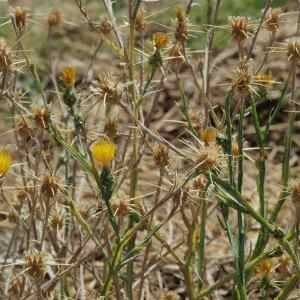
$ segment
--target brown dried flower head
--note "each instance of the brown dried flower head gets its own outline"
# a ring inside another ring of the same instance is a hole
[[[61,214],[56,210],[51,214],[50,223],[51,227],[56,230],[62,229],[64,222],[64,218],[62,214]]]
[[[172,60],[172,62],[176,64],[177,65],[185,62],[185,58],[184,58],[182,50],[180,45],[178,44],[180,43],[176,43],[176,45],[170,49],[172,50],[169,51],[169,55]]]
[[[182,43],[186,41],[188,37],[188,28],[186,19],[186,15],[184,9],[181,7],[177,7],[176,12],[177,21],[178,23],[176,28],[175,37],[177,41]]]
[[[275,10],[271,9],[269,13],[267,15],[265,19],[265,25],[268,30],[272,32],[274,32],[278,31],[280,24],[279,25],[280,19],[280,10]]]
[[[105,73],[104,75],[100,76],[99,77],[99,82],[100,92],[103,97],[104,97],[104,101],[108,103],[109,104],[118,104],[122,95],[122,89],[119,83],[115,81],[111,74],[109,73]]]
[[[104,133],[112,140],[116,138],[117,134],[118,128],[119,123],[117,119],[108,119],[105,124],[104,127]]]
[[[124,217],[124,216],[128,215],[129,211],[129,203],[128,199],[122,198],[117,198],[119,199],[115,199],[111,202],[111,206],[115,214],[116,215],[120,217]]]
[[[7,73],[11,67],[12,63],[12,55],[11,51],[6,42],[5,39],[1,38],[0,41],[0,72]]]
[[[34,108],[33,111],[33,117],[37,125],[42,128],[45,129],[49,120],[50,116],[49,112],[46,108],[42,107],[43,108]]]
[[[206,171],[215,168],[218,164],[222,154],[220,145],[219,145],[215,143],[211,143],[200,150],[198,158],[198,165],[200,170],[202,171]]]
[[[100,32],[104,35],[109,35],[112,31],[113,27],[111,22],[110,21],[107,17],[105,17],[101,20],[100,27]]]
[[[162,145],[159,145],[155,147],[153,153],[153,157],[155,162],[158,167],[162,168],[166,167],[169,163],[169,155],[167,147],[166,147]]]
[[[48,197],[51,198],[55,196],[57,192],[59,187],[57,182],[57,178],[55,176],[51,176],[45,176],[42,181],[41,188],[41,192]]]
[[[247,17],[232,17],[230,21],[232,38],[237,42],[240,43],[249,37],[250,33],[250,28],[249,21]]]
[[[43,279],[43,278],[45,274],[45,265],[43,257],[41,253],[34,253],[25,256],[25,268],[30,276],[32,276],[34,279],[39,280]]]
[[[49,27],[56,27],[62,24],[63,18],[62,14],[58,9],[54,9],[49,13],[48,18],[48,23]]]
[[[200,175],[194,179],[193,184],[193,188],[197,190],[202,190],[207,186],[208,182],[208,180],[206,176],[202,174]]]
[[[138,32],[144,32],[146,28],[145,15],[145,10],[142,8],[140,8],[137,14],[135,22],[135,30]]]
[[[232,80],[232,86],[233,90],[237,91],[239,94],[244,95],[248,95],[250,92],[250,86],[252,78],[252,77],[248,69],[248,65],[247,64],[242,62],[236,70],[236,71]]]
[[[26,11],[22,8],[18,6],[18,7],[15,8],[15,20],[17,28],[21,31],[25,29],[26,23],[26,19],[27,15]]]

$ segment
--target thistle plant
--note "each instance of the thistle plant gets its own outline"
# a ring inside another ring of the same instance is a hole
[[[272,1],[266,0],[257,15],[230,16],[225,10],[225,1],[181,1],[161,3],[159,7],[155,1],[89,1],[73,0],[61,6],[52,4],[38,9],[18,6],[11,8],[5,6],[6,16],[1,19],[0,29],[9,34],[0,39],[0,92],[2,121],[0,165],[0,299],[130,299],[188,299],[192,300],[205,299],[297,299],[300,281],[299,231],[300,215],[300,188],[298,174],[298,85],[300,54],[300,6],[286,0],[287,8],[272,7]],[[205,20],[200,11],[205,11]]]

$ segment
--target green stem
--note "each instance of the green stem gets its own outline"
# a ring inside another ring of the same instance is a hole
[[[240,211],[237,212],[238,222],[238,255],[237,260],[238,270],[238,288],[239,292],[240,300],[244,300],[247,299],[247,294],[245,282],[245,269],[244,271],[245,265],[245,222],[243,213]],[[238,174],[237,187],[240,194],[242,194],[243,174],[243,140],[244,132],[243,128],[244,112],[244,98],[241,102],[240,117],[239,125],[238,146],[239,150],[238,165]]]
[[[298,271],[296,274],[292,275],[290,279],[288,281],[286,285],[281,291],[277,297],[276,296],[275,300],[286,300],[290,294],[295,288],[299,281],[300,277],[300,273]]]

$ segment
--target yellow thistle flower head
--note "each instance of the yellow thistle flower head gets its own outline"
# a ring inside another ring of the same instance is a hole
[[[3,177],[4,175],[9,169],[12,163],[12,157],[10,153],[8,151],[4,150],[0,150],[0,177]]]
[[[95,161],[103,166],[107,166],[114,158],[116,154],[116,146],[109,139],[105,138],[103,138],[97,142],[92,145],[91,150],[92,156]]]
[[[201,135],[202,140],[207,144],[214,143],[216,142],[217,136],[218,133],[216,128],[212,127],[209,127],[202,130]]]
[[[273,265],[271,260],[270,259],[266,259],[262,261],[257,265],[255,270],[257,275],[260,277],[265,277],[271,274],[271,273],[273,269]]]
[[[75,83],[76,77],[76,72],[75,68],[69,67],[65,67],[67,68],[64,68],[61,75],[61,79],[67,88],[68,87],[73,87]]]
[[[168,45],[169,41],[168,35],[162,32],[158,32],[153,35],[153,43],[156,49],[160,50],[160,49],[164,48]]]

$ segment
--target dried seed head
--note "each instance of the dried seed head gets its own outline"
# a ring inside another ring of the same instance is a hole
[[[193,184],[193,188],[197,190],[202,190],[207,186],[208,182],[208,180],[206,176],[202,174],[200,175],[194,179]]]
[[[178,42],[182,42],[181,43],[186,41],[188,37],[188,29],[187,25],[185,12],[183,8],[181,7],[177,7],[176,12],[177,21],[178,23],[176,28],[175,37]]]
[[[6,73],[7,72],[8,72],[11,67],[12,63],[12,56],[11,51],[6,42],[2,37],[0,40],[0,72]]]
[[[48,18],[48,25],[50,28],[55,27],[56,27],[62,24],[63,18],[61,13],[58,9],[54,9],[49,13]]]
[[[65,67],[62,72],[61,77],[60,77],[63,82],[65,86],[70,88],[74,86],[75,85],[76,77],[76,72],[75,68],[71,67]]]
[[[8,171],[12,164],[12,157],[10,153],[6,150],[0,150],[0,178],[2,178],[6,173]]]
[[[153,157],[155,162],[158,167],[162,168],[166,167],[169,163],[169,155],[168,150],[165,146],[161,145],[157,145],[159,146],[156,146],[153,152]]]
[[[185,59],[182,52],[181,46],[177,43],[176,44],[174,47],[172,47],[169,53],[170,58],[171,58],[173,63],[177,64],[181,64],[181,63],[185,62]]]
[[[272,271],[273,265],[271,260],[269,259],[265,259],[258,263],[258,264],[255,269],[257,275],[261,277],[266,277],[270,275]]]
[[[280,10],[273,10],[271,9],[269,13],[267,15],[265,19],[265,25],[268,30],[272,32],[274,32],[278,31],[280,24],[279,25],[280,17]]]
[[[300,61],[300,41],[298,40],[290,40],[287,45],[287,52],[288,60],[294,63],[299,63]]]
[[[221,147],[218,145],[214,143],[211,143],[200,150],[198,159],[199,169],[202,171],[206,171],[210,169],[212,169],[218,165],[219,160],[221,156]]]
[[[26,23],[26,18],[27,14],[25,10],[19,6],[15,8],[15,19],[16,25],[19,31],[21,31],[25,29]]]
[[[137,32],[141,32],[145,31],[146,26],[145,17],[145,10],[142,8],[140,8],[137,14],[135,22],[135,29]]]
[[[206,143],[205,144],[215,143],[217,138],[217,129],[213,127],[209,127],[203,130],[202,129],[201,136],[202,140]]]
[[[104,35],[109,35],[111,32],[113,28],[112,24],[111,23],[107,17],[106,17],[104,18],[103,18],[100,24],[100,32]]]
[[[249,21],[247,17],[232,17],[230,21],[232,38],[237,42],[240,43],[244,40],[248,38],[250,34],[250,30]]]
[[[106,138],[102,138],[102,139],[92,145],[91,150],[92,155],[94,160],[101,165],[105,167],[109,165],[111,161],[115,158],[116,152],[116,147],[110,140]]]
[[[186,15],[184,10],[182,6],[178,6],[177,8],[176,6],[176,15],[178,22],[184,22],[186,18]]]
[[[39,280],[43,279],[43,278],[45,274],[45,267],[44,260],[41,253],[35,253],[25,256],[25,268],[30,276],[32,276],[34,279]]]
[[[50,220],[50,224],[53,229],[58,230],[62,229],[64,223],[64,219],[62,214],[60,214],[56,209],[51,215]]]
[[[116,119],[108,119],[105,124],[104,127],[104,133],[112,140],[116,138],[118,129],[118,120]]]
[[[178,294],[172,291],[167,291],[169,292],[165,292],[161,294],[160,299],[161,300],[180,300],[180,298]]]
[[[47,196],[47,197],[51,198],[55,196],[57,192],[59,187],[57,182],[57,178],[53,176],[45,176],[42,181],[41,188],[42,195],[43,194]]]
[[[123,199],[113,199],[111,203],[111,206],[115,214],[116,215],[120,217],[124,217],[124,216],[128,215],[129,211],[129,201],[127,199],[121,198]]]
[[[34,119],[36,124],[40,127],[44,129],[47,127],[47,124],[49,120],[50,116],[49,112],[46,108],[42,107],[43,108],[34,108],[33,111],[33,117]]]
[[[250,73],[249,72],[247,64],[246,64],[242,62],[236,70],[234,76],[232,80],[232,88],[240,94],[245,96],[249,94],[250,92],[250,86],[252,77]]]
[[[122,90],[121,85],[117,82],[115,82],[111,74],[109,73],[105,73],[104,75],[100,76],[99,77],[99,82],[100,92],[104,99],[108,104],[115,104],[119,103],[120,100],[122,95]]]
[[[154,47],[158,50],[159,50],[166,47],[168,45],[169,41],[169,39],[166,33],[160,32],[158,32],[153,35],[153,41]]]

